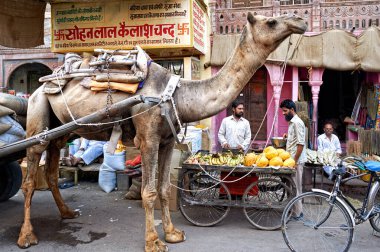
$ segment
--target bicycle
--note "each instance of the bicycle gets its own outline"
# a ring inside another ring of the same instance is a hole
[[[319,189],[312,189],[312,191],[304,193],[291,200],[286,206],[281,219],[281,227],[284,240],[288,247],[292,251],[348,251],[351,245],[355,226],[369,220],[372,227],[375,231],[380,232],[380,176],[376,173],[380,172],[380,162],[371,161],[365,162],[356,158],[355,161],[360,164],[361,169],[366,169],[366,173],[357,175],[343,179],[342,177],[347,172],[342,162],[349,158],[344,158],[333,172],[335,179],[333,188],[331,192]],[[370,174],[370,178],[367,189],[365,198],[360,208],[356,209],[343,194],[340,189],[340,184],[368,174]],[[298,216],[292,216],[294,213],[294,205],[302,203],[302,213]]]

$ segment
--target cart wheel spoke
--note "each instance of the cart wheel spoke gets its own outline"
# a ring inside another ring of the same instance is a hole
[[[280,228],[282,212],[289,200],[293,198],[293,194],[291,189],[286,184],[282,182],[280,178],[271,176],[272,177],[261,177],[258,181],[251,184],[245,191],[244,196],[243,194],[244,213],[249,222],[256,228],[266,230],[274,230]]]

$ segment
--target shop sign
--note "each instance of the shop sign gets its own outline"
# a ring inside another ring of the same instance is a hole
[[[206,18],[204,9],[198,4],[196,0],[184,0],[180,1],[170,0],[163,1],[155,0],[134,1],[124,0],[105,1],[80,3],[58,3],[52,4],[52,43],[51,47],[53,52],[91,51],[95,48],[118,49],[129,49],[138,44],[145,49],[164,48],[194,48],[201,53],[205,53]]]

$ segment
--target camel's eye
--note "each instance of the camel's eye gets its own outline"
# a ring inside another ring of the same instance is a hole
[[[269,26],[270,27],[274,27],[277,23],[277,21],[273,19],[271,19],[267,21],[267,23]]]

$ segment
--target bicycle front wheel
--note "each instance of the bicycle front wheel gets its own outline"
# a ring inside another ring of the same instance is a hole
[[[372,209],[374,206],[374,211],[377,213],[369,220],[371,225],[375,231],[380,232],[380,190],[380,186],[377,186],[376,190],[374,192],[370,197],[368,207],[368,209]]]
[[[328,195],[316,192],[309,192],[300,195],[289,202],[285,209],[281,219],[283,237],[287,245],[291,251],[347,251],[352,243],[353,233],[353,224],[349,214],[342,204],[336,200],[334,204],[330,204]],[[301,208],[302,213],[298,216],[293,216],[295,207]]]

